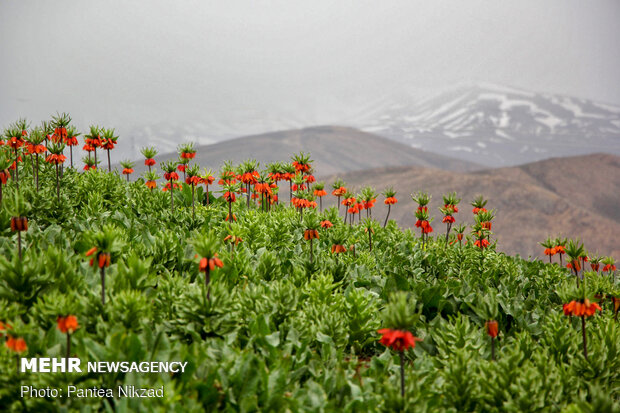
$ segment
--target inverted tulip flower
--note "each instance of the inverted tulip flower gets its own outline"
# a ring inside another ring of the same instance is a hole
[[[344,222],[346,225],[349,212],[349,209],[355,205],[356,201],[355,197],[354,197],[353,193],[347,191],[342,195],[343,199],[341,203],[345,206],[345,213]]]
[[[455,241],[459,241],[459,246],[462,246],[462,241],[464,237],[464,233],[467,228],[467,226],[463,224],[460,224],[454,228],[455,235],[455,239],[450,243],[451,245],[457,242]]]
[[[601,263],[603,258],[597,255],[595,256],[589,257],[589,263],[591,270],[597,273],[599,272]]]
[[[567,239],[559,237],[555,239],[555,246],[554,246],[556,253],[559,257],[560,263],[560,267],[563,267],[563,255],[567,253],[566,252],[565,248],[567,243]]]
[[[57,327],[60,332],[66,335],[67,342],[66,351],[66,359],[70,358],[71,350],[71,335],[80,327],[78,323],[76,315],[69,315],[65,316],[57,316]]]
[[[155,162],[154,158],[158,153],[158,151],[153,147],[145,147],[141,149],[141,153],[145,158],[144,164],[148,167],[150,173],[152,167],[157,163]]]
[[[220,244],[214,232],[210,231],[207,235],[201,235],[193,241],[193,245],[196,252],[200,259],[198,264],[199,272],[203,272],[205,275],[205,287],[207,300],[210,300],[210,273],[217,268],[223,268],[223,262],[218,257],[218,252],[220,248]]]
[[[90,157],[85,157],[81,159],[84,164],[83,170],[86,172],[92,170],[96,170],[99,162],[95,163],[95,160]]]
[[[133,166],[134,168],[134,162],[127,160],[119,162],[121,163],[121,167],[123,167],[122,174],[126,176],[126,179],[128,183],[129,181],[129,177],[134,171]]]
[[[293,196],[293,187],[292,189],[293,184],[292,180],[293,180],[295,176],[297,171],[294,165],[293,165],[289,163],[284,163],[280,166],[282,166],[282,170],[283,172],[282,176],[284,180],[289,182],[289,204],[292,204]]]
[[[236,200],[236,193],[240,188],[240,183],[235,182],[233,183],[224,183],[222,186],[223,198],[228,204],[228,214],[225,220],[231,222],[236,219],[232,211],[232,205]]]
[[[292,164],[296,171],[304,175],[310,172],[312,166],[311,165],[312,161],[309,154],[305,154],[303,151],[298,154],[293,155],[292,160]]]
[[[188,161],[194,159],[196,155],[196,150],[194,147],[194,143],[188,143],[179,146],[179,155],[181,159],[187,159]]]

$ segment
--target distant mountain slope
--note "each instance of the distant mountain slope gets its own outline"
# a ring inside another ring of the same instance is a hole
[[[363,126],[363,130],[392,138],[426,150],[494,166],[515,165],[558,156],[571,156],[599,152],[608,152],[620,155],[620,107],[598,103],[589,100],[557,95],[542,94],[494,85],[481,85],[470,87],[458,88],[412,105],[398,106],[388,110]]]
[[[292,154],[302,151],[310,153],[317,171],[323,175],[390,166],[424,166],[456,171],[470,171],[481,167],[473,163],[419,150],[397,142],[351,128],[334,126],[322,126],[256,135],[223,141],[210,145],[198,146],[195,162],[203,166],[218,169],[226,159],[237,163],[249,159],[257,159],[263,167],[268,162],[290,160]],[[179,158],[177,153],[161,154],[156,158],[158,162]],[[143,162],[138,160],[136,171],[140,174],[144,169]]]
[[[500,249],[509,253],[537,256],[542,252],[538,243],[547,237],[562,234],[568,237],[581,237],[589,251],[620,256],[620,243],[618,239],[620,228],[620,218],[617,211],[620,204],[620,157],[601,154],[548,160],[516,167],[461,173],[423,168],[409,167],[385,168],[338,175],[346,181],[349,187],[358,189],[367,184],[379,190],[391,185],[398,191],[399,203],[393,208],[391,216],[403,227],[412,227],[415,222],[413,202],[409,195],[423,189],[433,195],[430,207],[431,215],[435,217],[433,224],[436,234],[445,233],[445,224],[441,224],[441,215],[437,208],[441,205],[442,195],[455,190],[462,199],[460,211],[456,216],[458,222],[472,223],[470,201],[479,194],[488,198],[488,207],[496,209],[497,216],[493,228]],[[386,211],[381,198],[372,214],[380,220],[385,218]],[[326,180],[332,182],[335,175]],[[326,204],[333,204],[332,198]]]

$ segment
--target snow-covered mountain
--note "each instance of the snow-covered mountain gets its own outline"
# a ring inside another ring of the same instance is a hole
[[[546,158],[600,152],[620,154],[620,107],[598,103],[589,100],[557,95],[535,93],[494,85],[479,85],[471,87],[461,87],[408,106],[398,105],[388,109],[362,126],[363,130],[405,142],[415,147],[492,166],[504,166],[530,162]]]

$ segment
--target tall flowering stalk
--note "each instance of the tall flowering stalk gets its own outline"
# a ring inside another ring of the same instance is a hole
[[[309,257],[311,264],[313,261],[313,240],[316,239],[318,240],[320,237],[318,230],[320,226],[319,220],[316,214],[307,214],[305,221],[304,219],[305,227],[304,236],[304,240],[309,241]]]
[[[12,198],[9,198],[7,203],[6,208],[11,217],[10,223],[12,232],[16,232],[18,241],[18,256],[21,261],[22,258],[22,237],[21,233],[28,230],[28,222],[27,215],[30,209],[30,205],[27,203],[19,192],[15,191]]]
[[[88,236],[93,247],[86,252],[86,257],[91,257],[89,262],[90,266],[99,268],[101,280],[101,297],[102,305],[105,305],[105,271],[111,264],[111,260],[112,254],[120,248],[119,233],[117,229],[111,225],[104,225],[101,230],[93,233],[88,233]]]
[[[94,154],[94,164],[96,165],[98,164],[97,157],[97,148],[101,146],[102,138],[101,134],[103,129],[98,126],[92,124],[89,129],[90,129],[89,134],[83,136],[85,140],[85,145],[83,149],[89,153],[89,159],[90,157],[90,153],[93,152]]]
[[[175,181],[179,180],[179,176],[176,172],[176,166],[177,166],[176,162],[170,161],[161,164],[161,167],[164,172],[163,176],[164,180],[168,181],[170,187],[169,188],[171,199],[171,212],[174,213],[174,197],[173,193],[174,191]]]
[[[205,185],[206,195],[206,204],[208,205],[210,204],[209,185],[213,184],[215,179],[211,170],[204,168],[203,173],[200,177],[200,183],[204,184]]]
[[[196,186],[202,181],[199,175],[199,165],[195,164],[188,168],[186,172],[187,172],[186,184],[190,185],[192,193],[192,218],[195,219],[195,190]]]
[[[338,213],[340,210],[340,203],[341,205],[340,198],[343,196],[347,193],[347,190],[345,186],[345,182],[341,179],[337,179],[332,185],[332,190],[333,188],[332,195],[337,197]]]
[[[485,323],[485,329],[487,333],[487,334],[491,339],[491,357],[492,361],[495,361],[495,340],[498,334],[498,322],[494,320],[490,320]]]
[[[240,165],[239,170],[239,179],[245,186],[246,198],[247,204],[247,208],[251,207],[250,206],[251,192],[251,186],[256,184],[260,176],[257,169],[259,165],[255,160],[247,160]]]
[[[45,138],[43,132],[40,128],[35,128],[31,133],[28,139],[27,145],[28,151],[31,155],[31,157],[34,156],[35,162],[35,166],[33,169],[33,180],[34,180],[37,192],[39,191],[39,156],[47,151],[47,148],[42,144]]]
[[[367,186],[361,189],[359,199],[361,200],[362,206],[366,211],[366,218],[372,218],[372,208],[374,207],[378,195],[372,187]]]
[[[567,243],[566,252],[568,258],[568,262],[567,266],[574,274],[576,278],[577,287],[580,288],[580,279],[579,272],[582,267],[582,262],[581,258],[585,253],[583,244],[578,241],[571,240]]]
[[[381,193],[383,194],[385,198],[384,200],[384,204],[388,206],[388,212],[387,212],[383,227],[386,227],[389,217],[391,210],[391,206],[397,203],[398,201],[396,197],[395,196],[397,192],[392,188],[394,187],[388,187]]]
[[[157,187],[157,183],[156,181],[161,177],[154,171],[148,171],[144,173],[145,184],[151,191]]]
[[[543,254],[544,252],[544,255],[548,256],[550,265],[552,262],[552,258],[556,253],[555,242],[552,238],[547,238],[546,240],[540,243],[540,244],[544,249]]]
[[[346,191],[346,192],[342,194],[343,199],[341,203],[345,206],[345,214],[344,221],[345,225],[347,223],[347,219],[349,216],[349,212],[350,208],[354,206],[356,202],[356,200],[353,193]],[[350,225],[351,225],[351,221],[349,220]]]
[[[69,147],[70,151],[70,165],[72,169],[74,165],[73,162],[73,147],[78,145],[78,139],[77,139],[80,134],[81,133],[78,133],[75,127],[71,126],[67,128],[67,135],[65,139],[64,138],[64,143]]]
[[[108,171],[111,172],[110,150],[114,149],[116,144],[117,144],[118,136],[115,136],[115,129],[103,129],[103,135],[101,141],[101,148],[105,149],[107,153],[108,167]]]
[[[322,182],[317,182],[314,186],[313,192],[314,196],[318,198],[319,200],[319,204],[320,212],[322,212],[322,200],[325,195],[327,195],[327,193],[324,188],[326,183]]]
[[[292,180],[293,180],[296,174],[296,170],[295,166],[289,163],[283,163],[282,166],[282,172],[283,180],[289,182],[289,204],[292,204],[293,196],[293,184]]]
[[[381,336],[379,342],[399,354],[400,366],[400,377],[401,397],[405,398],[405,372],[404,368],[405,362],[404,351],[415,348],[416,342],[421,340],[413,335],[410,330],[415,323],[416,316],[409,311],[410,306],[408,302],[407,295],[402,291],[391,296],[384,314],[384,322],[387,327],[377,331]]]
[[[3,196],[3,186],[6,185],[11,175],[9,169],[12,163],[12,161],[7,153],[0,148],[0,205],[2,204]]]
[[[60,200],[60,165],[62,165],[66,159],[66,156],[62,153],[64,152],[65,144],[64,143],[52,142],[48,147],[49,154],[46,159],[46,162],[55,165],[56,175],[57,199],[58,203]]]
[[[223,268],[223,262],[218,257],[218,252],[220,248],[220,244],[214,232],[210,231],[208,234],[199,236],[198,238],[193,241],[193,245],[198,257],[201,257],[198,264],[199,268],[199,272],[203,272],[205,275],[205,287],[207,300],[210,300],[210,273],[216,268]]]
[[[24,140],[20,128],[13,126],[5,131],[6,145],[13,150],[14,154],[14,161],[11,169],[15,170],[14,171],[14,178],[16,187],[19,191],[19,162],[21,162],[20,149],[24,144]]]
[[[158,153],[158,151],[153,147],[145,147],[141,149],[141,153],[145,158],[144,164],[148,167],[149,172],[151,172],[151,168],[157,163],[154,159],[154,158]]]
[[[422,247],[424,248],[429,235],[433,230],[431,223],[433,219],[429,219],[428,205],[432,197],[427,193],[421,191],[416,194],[411,196],[412,200],[417,203],[417,207],[415,212],[416,220],[415,227],[420,228],[421,230]]]
[[[123,167],[122,174],[126,176],[126,179],[128,183],[129,181],[129,177],[134,171],[134,162],[127,160],[125,160],[120,162],[122,169]]]
[[[555,239],[555,250],[557,255],[558,253],[560,263],[560,267],[563,267],[563,255],[567,253],[566,252],[565,248],[567,243],[567,239],[559,237]]]
[[[444,207],[440,209],[444,216],[442,222],[447,224],[446,239],[446,245],[449,239],[449,234],[452,226],[455,222],[454,214],[459,213],[458,206],[459,202],[460,204],[461,199],[457,197],[456,192],[452,192],[443,196]]]
[[[83,170],[86,172],[92,170],[96,170],[99,162],[95,163],[95,160],[89,156],[90,157],[84,157],[83,156],[82,161],[84,164]]]
[[[78,323],[76,315],[68,315],[66,316],[57,316],[57,327],[60,332],[66,335],[66,339],[67,343],[66,348],[66,359],[70,358],[71,350],[71,335],[80,327]]]
[[[451,245],[457,241],[459,242],[459,246],[462,246],[462,241],[464,237],[464,233],[467,228],[466,224],[461,224],[454,228],[454,230],[456,237],[451,243]]]
[[[582,339],[584,359],[588,360],[586,326],[586,317],[590,317],[596,313],[596,311],[601,311],[601,307],[595,302],[590,301],[588,298],[584,298],[577,300],[573,300],[563,305],[563,311],[565,316],[576,316],[581,318]]]
[[[483,198],[483,196],[479,195],[471,202],[472,207],[473,205],[473,209],[472,211],[474,215],[476,215],[480,212],[485,212],[486,210],[485,205],[486,205],[488,201]]]
[[[233,220],[237,220],[233,213],[232,209],[232,205],[236,200],[236,193],[240,188],[241,184],[236,182],[236,180],[229,180],[230,183],[226,182],[222,185],[223,198],[228,204],[228,214],[225,220],[231,224]]]

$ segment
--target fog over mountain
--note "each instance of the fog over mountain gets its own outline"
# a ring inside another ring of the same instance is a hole
[[[606,128],[598,119],[593,127],[571,123],[568,105],[582,105],[580,99],[598,103],[595,113],[583,106],[580,113],[614,117],[599,110],[620,105],[620,48],[616,47],[620,32],[620,3],[612,0],[593,3],[560,0],[498,2],[487,0],[434,2],[399,0],[379,2],[369,0],[293,2],[287,0],[206,2],[191,0],[172,2],[162,0],[89,2],[74,0],[0,1],[0,127],[24,116],[37,123],[58,111],[70,113],[80,131],[93,124],[116,128],[122,138],[114,160],[135,157],[137,148],[150,143],[168,151],[184,140],[205,144],[234,137],[320,125],[344,125],[370,130],[429,150],[446,149],[468,158],[492,149],[491,138],[505,141],[512,152],[540,155],[529,142],[513,147],[501,132],[517,140],[526,136],[528,130],[549,127],[552,134],[597,133]],[[461,124],[448,124],[450,113],[431,113],[433,102],[448,102],[457,85],[479,85],[481,81],[536,92],[536,97],[524,106],[510,103],[523,97],[504,94],[495,100],[468,94],[469,107],[453,115],[461,120]],[[487,122],[497,122],[480,137],[468,139],[457,126],[480,132]],[[499,165],[514,162],[489,152],[490,162]],[[575,96],[571,102],[545,101],[545,96]],[[506,131],[503,122],[506,114],[512,122]],[[606,137],[591,140],[605,146]],[[612,146],[595,150],[616,150]]]

